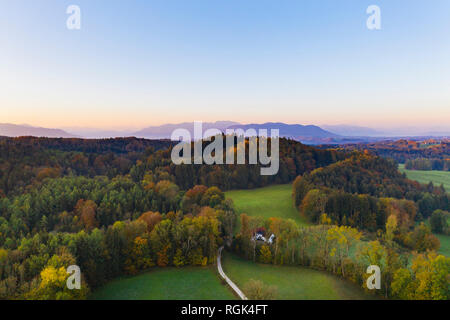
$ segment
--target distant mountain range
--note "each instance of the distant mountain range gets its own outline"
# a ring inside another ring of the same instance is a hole
[[[91,139],[98,139],[122,137],[130,137],[135,135],[135,130],[113,130],[93,128],[81,127],[66,127],[62,129],[70,133],[82,138]]]
[[[244,131],[249,129],[253,129],[257,130],[264,129],[268,130],[268,134],[273,129],[278,129],[281,137],[285,137],[290,138],[301,140],[303,138],[335,138],[339,137],[339,135],[325,130],[320,127],[313,125],[288,124],[282,123],[276,123],[268,122],[270,123],[258,124],[249,124],[245,125],[239,124],[230,126],[229,129],[243,129]]]
[[[289,124],[277,122],[271,122],[260,124],[242,124],[231,121],[219,121],[215,122],[202,122],[202,128],[203,132],[212,128],[217,129],[225,133],[227,129],[241,129],[245,131],[251,128],[256,130],[264,129],[268,130],[269,135],[271,129],[278,129],[281,137],[291,138],[306,144],[342,144],[364,142],[370,142],[395,138],[414,137],[450,136],[450,132],[445,131],[446,128],[437,128],[434,134],[412,128],[403,129],[403,133],[400,129],[388,131],[383,131],[359,126],[345,125],[324,125],[320,126],[312,125]],[[159,126],[151,126],[138,131],[126,130],[128,131],[107,130],[88,128],[66,128],[65,130],[44,128],[27,125],[5,124],[0,124],[0,136],[8,136],[12,137],[25,136],[73,138],[75,137],[84,138],[94,138],[135,137],[151,139],[170,139],[173,131],[182,128],[187,130],[191,133],[191,137],[194,137],[194,122],[186,122],[177,124],[166,124]]]
[[[351,137],[365,137],[382,136],[384,132],[374,129],[365,127],[348,125],[322,125],[321,128],[337,134],[342,136]]]
[[[99,138],[133,136],[141,138],[154,139],[170,139],[173,131],[180,128],[188,130],[194,138],[194,122],[186,122],[178,124],[166,124],[159,126],[153,126],[145,128],[136,132],[128,131],[114,131],[79,128],[71,128],[72,133],[59,129],[53,129],[34,127],[26,125],[0,124],[0,136],[5,136],[16,137],[21,136],[58,137],[69,138],[74,137]],[[230,121],[218,121],[216,122],[202,122],[202,128],[203,132],[209,129],[217,129],[225,133],[227,129],[241,129],[245,131],[251,128],[256,130],[265,129],[269,132],[273,129],[278,129],[281,137],[286,137],[309,143],[333,142],[329,140],[340,139],[339,135],[325,130],[317,126],[311,125],[290,124],[280,123],[248,124],[242,124]]]
[[[63,130],[59,129],[51,129],[47,128],[35,127],[27,125],[20,125],[0,123],[0,136],[18,137],[21,136],[35,136],[39,137],[60,138],[72,138],[76,136],[69,133]]]
[[[241,129],[245,131],[249,129],[256,129],[254,130],[266,129],[270,135],[271,129],[278,129],[281,137],[287,137],[295,139],[300,138],[335,138],[339,135],[324,130],[317,126],[310,125],[306,126],[295,124],[274,123],[254,124],[241,124],[229,121],[220,121],[216,122],[210,122],[202,123],[203,132],[209,129],[217,129],[225,133],[227,129]],[[172,124],[165,124],[167,125],[149,127],[132,134],[138,137],[154,139],[166,138],[170,138],[173,131],[180,128],[188,130],[193,138],[194,134],[194,125],[191,121],[190,123]]]
[[[415,137],[438,136],[450,136],[450,127],[442,126],[438,126],[431,128],[410,127],[392,128],[376,129],[365,127],[349,125],[321,125],[322,128],[331,132],[347,137]]]
[[[170,138],[174,130],[179,129],[186,129],[191,133],[191,137],[195,136],[194,135],[194,122],[184,122],[186,123],[174,124],[167,124],[159,126],[153,126],[145,128],[139,131],[132,134],[132,135],[140,138],[157,139],[163,139]],[[236,122],[228,121],[219,121],[215,122],[203,122],[202,125],[203,131],[210,129],[217,129],[223,132],[228,128],[234,125],[240,125]]]

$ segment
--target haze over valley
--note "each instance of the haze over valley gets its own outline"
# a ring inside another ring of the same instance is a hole
[[[209,129],[217,129],[225,133],[227,129],[241,129],[245,131],[249,129],[266,129],[270,133],[270,129],[278,129],[282,137],[290,138],[308,144],[337,143],[337,144],[376,141],[386,139],[407,138],[450,137],[450,128],[441,127],[431,128],[414,128],[403,127],[387,129],[382,129],[348,125],[312,125],[290,124],[278,122],[274,122],[243,124],[231,121],[217,121],[215,122],[206,122],[202,123],[203,132]],[[0,123],[0,136],[16,137],[23,136],[49,137],[52,138],[83,138],[94,139],[101,138],[134,137],[150,139],[170,139],[173,131],[182,128],[187,130],[194,136],[194,122],[185,122],[176,124],[167,124],[146,127],[139,130],[127,129],[122,130],[114,129],[71,127],[59,129],[60,128],[49,128],[37,127],[26,124],[18,125],[19,124]]]

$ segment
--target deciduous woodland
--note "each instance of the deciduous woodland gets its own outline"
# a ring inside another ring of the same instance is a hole
[[[432,216],[445,215],[450,208],[449,195],[442,186],[424,185],[411,181],[398,172],[396,163],[367,153],[329,149],[316,149],[291,140],[280,139],[280,170],[276,176],[260,176],[260,165],[174,165],[170,158],[172,145],[171,141],[128,138],[100,140],[26,138],[0,138],[0,299],[85,299],[90,292],[113,278],[127,274],[132,275],[153,268],[199,266],[215,263],[218,246],[231,244],[229,248],[247,259],[264,263],[301,265],[327,271],[361,284],[367,275],[364,269],[372,263],[382,268],[384,288],[376,292],[388,298],[413,299],[449,299],[448,278],[450,267],[450,258],[434,253],[440,244],[423,221]],[[294,221],[273,217],[267,220],[242,215],[238,217],[232,201],[224,196],[224,190],[253,188],[293,181],[293,205],[315,226],[299,227]],[[82,277],[82,290],[69,290],[66,286],[66,267],[75,264],[81,267]],[[276,234],[276,241],[270,245],[251,240],[256,231]],[[446,224],[445,218],[433,224]],[[240,218],[240,232],[235,230]]]

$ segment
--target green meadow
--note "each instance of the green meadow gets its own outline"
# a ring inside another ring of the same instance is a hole
[[[437,252],[440,254],[442,254],[448,257],[450,257],[450,236],[446,235],[436,234],[434,235],[440,240],[440,244],[441,244],[440,248]]]
[[[450,172],[446,171],[440,171],[432,170],[434,171],[412,170],[408,170],[404,168],[404,164],[399,164],[399,168],[400,172],[405,173],[409,179],[417,181],[421,183],[427,184],[431,181],[434,185],[439,186],[443,184],[447,192],[450,192]]]
[[[277,217],[288,219],[292,219],[297,222],[298,225],[307,225],[308,223],[306,219],[302,217],[298,211],[294,208],[291,193],[292,195],[292,184],[286,184],[282,185],[277,185],[256,189],[230,191],[226,192],[226,197],[232,199],[238,214],[245,213],[251,216],[260,216],[264,218]]]
[[[372,295],[365,293],[363,289],[354,284],[327,273],[311,269],[298,266],[284,266],[260,264],[245,260],[229,252],[224,252],[222,263],[225,272],[228,276],[242,290],[249,279],[262,280],[267,285],[272,285],[277,287],[277,294],[276,299],[295,300],[350,300],[375,299]]]
[[[221,282],[214,265],[209,267],[162,268],[150,271],[136,276],[124,277],[116,279],[95,291],[89,298],[93,300],[181,300],[185,299],[196,300],[219,300],[236,299],[231,290]]]

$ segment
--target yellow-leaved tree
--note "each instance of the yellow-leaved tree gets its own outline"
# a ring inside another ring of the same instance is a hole
[[[28,292],[25,297],[26,299],[37,300],[78,300],[85,299],[89,293],[89,289],[85,281],[81,281],[81,289],[69,289],[67,282],[70,275],[66,268],[70,265],[75,264],[75,260],[69,253],[63,252],[62,254],[53,256],[48,262],[46,267],[40,272],[40,280],[37,286]]]

